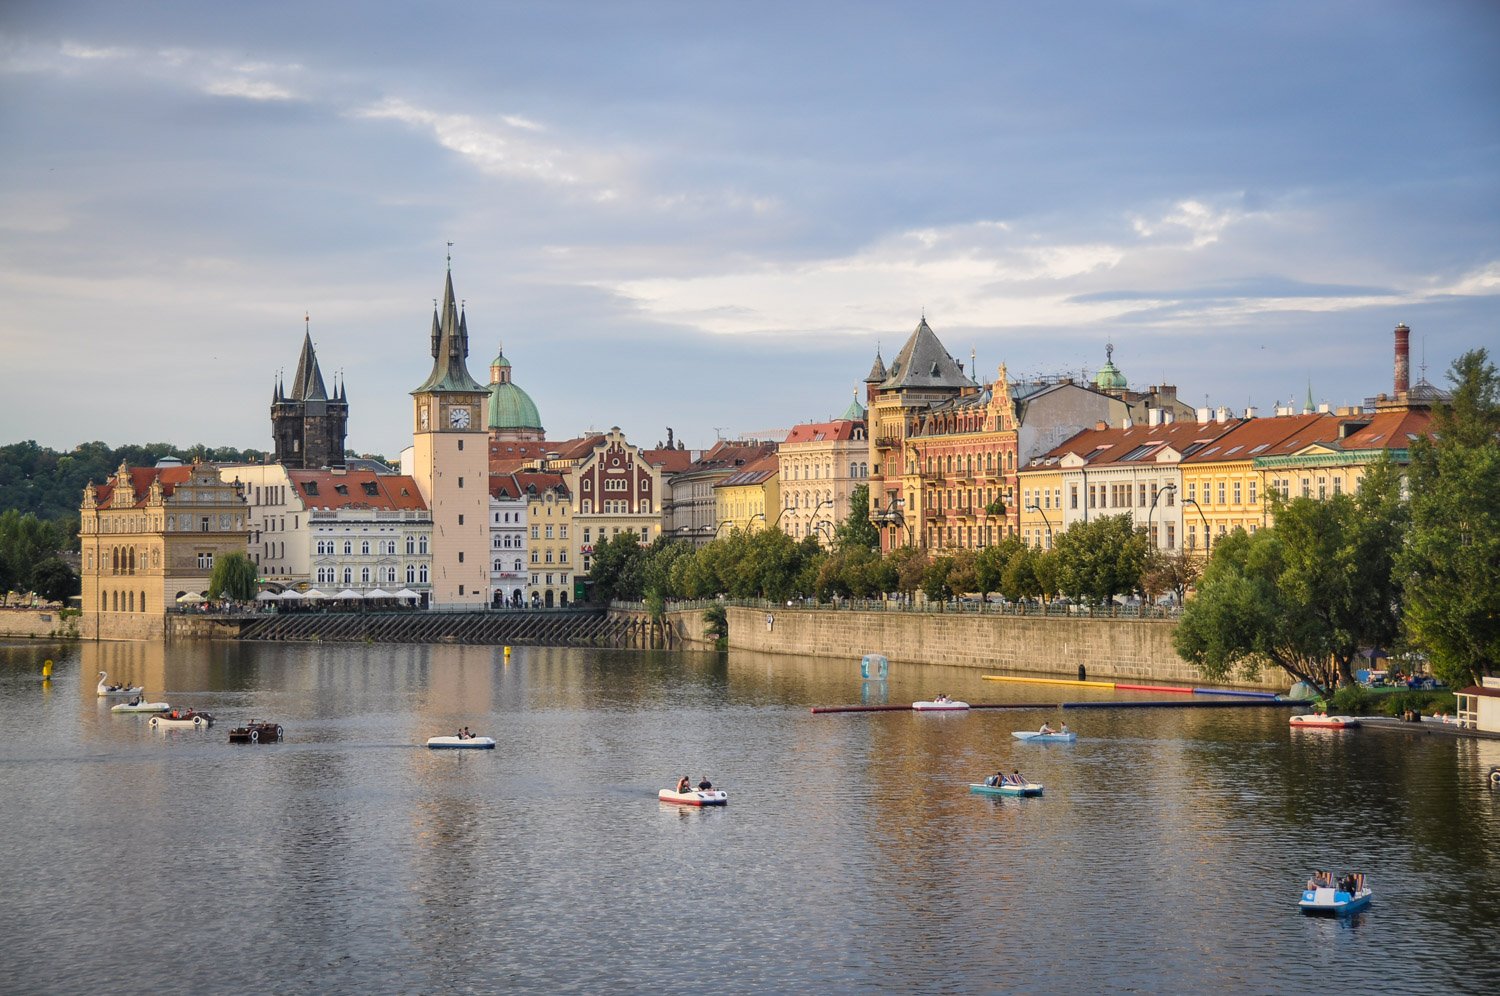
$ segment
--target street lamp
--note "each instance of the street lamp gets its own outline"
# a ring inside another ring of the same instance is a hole
[[[720,522],[717,528],[714,532],[714,540],[718,538],[720,532],[725,525],[731,524],[736,520],[732,519],[725,519]]]
[[[1052,528],[1048,519],[1044,512],[1039,505],[1033,503],[1025,506],[1025,510],[1037,512],[1042,517],[1047,530],[1047,547],[1050,551],[1053,545],[1053,539]]]
[[[1190,505],[1194,506],[1200,516],[1204,526],[1204,537],[1205,555],[1209,552],[1211,545],[1211,536],[1206,517],[1198,503],[1192,498],[1184,498],[1182,503],[1185,505]]]
[[[1152,499],[1150,509],[1148,513],[1148,537],[1154,549],[1159,547],[1152,532],[1152,521],[1154,514],[1154,510],[1159,499],[1162,495],[1170,492],[1174,492],[1178,489],[1174,483],[1168,483],[1154,493]]]
[[[831,523],[824,521],[818,521],[813,523],[813,527],[815,532],[823,534],[827,539],[829,547],[833,545],[835,539],[834,528]]]

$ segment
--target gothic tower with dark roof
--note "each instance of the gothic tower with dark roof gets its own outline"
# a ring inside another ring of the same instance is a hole
[[[271,410],[275,460],[289,468],[302,469],[339,468],[345,465],[345,445],[348,416],[348,401],[341,381],[332,397],[328,393],[319,366],[309,331],[305,331],[304,341],[293,381],[289,386],[278,379],[274,389]]]

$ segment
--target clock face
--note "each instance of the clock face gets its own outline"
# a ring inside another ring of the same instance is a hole
[[[470,423],[470,411],[466,408],[455,408],[450,410],[450,422],[453,428],[463,429],[468,427]]]

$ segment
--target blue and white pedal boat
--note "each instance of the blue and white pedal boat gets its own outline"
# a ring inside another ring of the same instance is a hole
[[[429,738],[426,745],[431,749],[469,749],[473,750],[492,749],[496,748],[496,742],[493,738],[486,736],[461,737],[449,735]]]
[[[1352,892],[1340,888],[1320,886],[1310,889],[1303,889],[1298,906],[1302,912],[1309,914],[1341,915],[1356,912],[1368,906],[1372,899],[1372,890],[1361,876],[1359,886]]]
[[[1041,796],[1043,792],[1043,784],[1028,782],[1020,785],[1010,784],[991,785],[979,783],[970,783],[970,793],[995,796]]]

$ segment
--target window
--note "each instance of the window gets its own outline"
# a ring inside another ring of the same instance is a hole
[[[424,555],[428,554],[428,537],[424,535],[418,538],[418,551],[419,555]]]
[[[369,585],[371,578],[371,571],[369,567],[365,567],[361,569],[361,581],[362,585]]]
[[[370,555],[370,542],[367,540],[361,542],[361,555]]]
[[[429,577],[429,569],[427,565],[424,564],[419,566],[418,573],[418,582],[424,584],[428,583]]]
[[[213,570],[214,554],[211,552],[199,552],[196,557],[197,567],[201,570]]]
[[[1252,479],[1248,483],[1248,497],[1250,506],[1258,504],[1257,481]]]
[[[459,514],[457,518],[459,526],[463,526],[465,518],[463,514]]]
[[[458,486],[460,489],[464,487],[464,479],[461,475],[457,478]]]
[[[348,540],[345,540],[343,546],[343,551],[344,555],[352,555],[352,541]]]
[[[1165,545],[1166,549],[1171,550],[1175,548],[1175,523],[1167,522],[1165,528],[1166,543]]]
[[[415,565],[407,564],[405,578],[408,584],[415,582],[416,572]]]
[[[1233,492],[1233,502],[1237,505],[1241,503],[1241,482],[1235,481],[1232,486]]]
[[[347,566],[343,568],[343,582],[346,586],[352,584],[353,576],[353,572],[352,567]]]
[[[1226,484],[1223,482],[1219,482],[1217,486],[1217,501],[1220,506],[1226,504]]]
[[[415,552],[415,537],[408,535],[405,540],[406,546],[406,554],[411,555]]]
[[[564,540],[568,538],[568,526],[562,523],[559,527],[559,538]]]
[[[535,524],[531,526],[530,538],[534,540],[540,539],[540,527]]]

